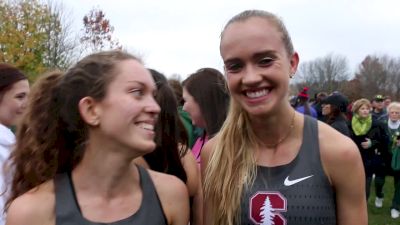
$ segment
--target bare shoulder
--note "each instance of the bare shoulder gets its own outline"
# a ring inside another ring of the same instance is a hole
[[[15,199],[11,204],[7,212],[7,224],[9,225],[30,224],[34,225],[36,224],[40,225],[51,224],[55,224],[55,196],[53,180],[51,180],[40,185]]]
[[[358,149],[354,142],[348,137],[342,134],[333,128],[326,124],[318,121],[319,137],[319,142],[322,154],[329,156],[327,157],[332,157],[332,160],[338,159],[336,157],[340,159],[344,156],[359,155]]]
[[[327,176],[335,190],[336,197],[337,219],[340,224],[354,224],[354,221],[358,221],[358,224],[367,224],[367,205],[365,195],[365,178],[364,169],[360,153],[354,142],[349,138],[340,133],[326,124],[319,123],[319,138],[322,163],[324,169]]]
[[[170,175],[150,170],[148,170],[151,178],[159,195],[160,198],[166,197],[167,198],[174,197],[178,197],[182,195],[187,197],[187,189],[185,184],[178,178],[172,175]]]
[[[324,167],[325,171],[329,175],[333,175],[334,170],[335,172],[339,168],[347,168],[347,167],[361,162],[360,154],[358,149],[354,142],[348,137],[335,130],[335,129],[324,123],[318,121],[319,137],[319,142],[322,162]]]
[[[217,141],[217,139],[218,137],[216,136],[207,141],[203,147],[202,151],[201,152],[201,162],[207,163],[212,154],[212,152]],[[202,166],[203,168],[203,165]]]
[[[154,171],[148,170],[151,178],[154,184],[159,198],[164,212],[169,224],[187,224],[189,217],[189,197],[187,188],[185,184],[178,178],[172,175],[161,173]]]

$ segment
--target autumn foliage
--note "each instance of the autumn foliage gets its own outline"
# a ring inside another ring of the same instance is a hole
[[[83,17],[83,25],[84,25],[82,37],[80,39],[81,43],[89,47],[93,52],[108,49],[120,49],[122,48],[118,41],[113,38],[114,27],[110,23],[109,19],[106,19],[105,14],[102,10],[94,8],[88,14]]]

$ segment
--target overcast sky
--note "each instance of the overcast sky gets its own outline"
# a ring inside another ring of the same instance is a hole
[[[82,18],[94,7],[98,7],[105,12],[106,17],[115,28],[114,36],[126,47],[131,51],[142,56],[147,67],[156,69],[168,76],[179,74],[183,78],[203,67],[212,67],[222,71],[222,61],[219,54],[219,35],[224,25],[232,16],[246,9],[262,9],[275,13],[283,19],[291,36],[296,50],[299,54],[301,62],[308,61],[332,53],[346,56],[349,61],[350,67],[353,73],[367,54],[387,54],[394,57],[400,57],[400,1],[394,0],[257,0],[202,0],[198,1],[184,0],[63,0],[65,8],[70,11],[76,28],[82,28]]]

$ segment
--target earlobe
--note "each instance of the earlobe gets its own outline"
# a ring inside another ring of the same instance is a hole
[[[85,123],[86,123],[92,126],[97,126],[99,123],[99,111],[98,111],[96,102],[93,98],[89,97],[83,97],[79,102],[79,111],[81,116]]]

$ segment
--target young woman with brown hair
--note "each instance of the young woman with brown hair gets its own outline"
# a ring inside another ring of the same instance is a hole
[[[154,150],[156,146],[154,139],[154,128],[160,109],[154,98],[156,87],[151,75],[138,58],[120,51],[94,53],[82,59],[65,73],[53,73],[40,79],[33,88],[26,114],[17,135],[17,146],[11,157],[11,165],[15,172],[8,207],[7,225],[35,224],[39,225],[52,224],[62,225],[71,224],[172,224],[187,225],[189,214],[189,203],[187,190],[183,182],[173,176],[147,170],[132,163],[132,160]]]

